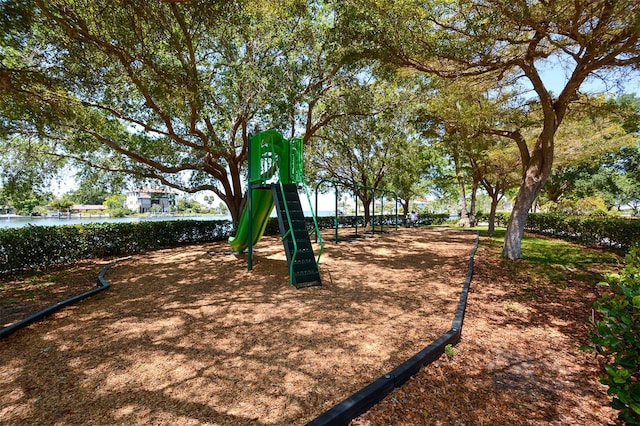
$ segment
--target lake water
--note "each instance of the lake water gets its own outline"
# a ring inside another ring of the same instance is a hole
[[[187,216],[159,216],[114,218],[104,217],[73,217],[69,218],[35,217],[22,217],[16,216],[0,215],[0,229],[5,228],[17,228],[27,226],[52,226],[78,224],[99,223],[122,223],[152,221],[183,220],[231,220],[231,215],[225,215]],[[318,216],[333,216],[335,212],[324,211],[320,211]],[[275,210],[271,215],[275,217]]]
[[[208,215],[206,216],[160,216],[138,217],[108,218],[110,217],[73,217],[69,218],[33,217],[16,217],[0,216],[0,228],[15,228],[27,226],[51,226],[94,223],[123,223],[153,221],[180,220],[231,220],[231,216],[220,216]]]

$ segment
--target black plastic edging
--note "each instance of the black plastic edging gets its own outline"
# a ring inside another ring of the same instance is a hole
[[[394,383],[395,387],[399,387],[406,382],[409,378],[415,374],[424,366],[429,364],[439,358],[448,344],[454,344],[458,342],[460,334],[455,330],[448,330],[429,345],[403,363],[398,366],[389,373],[394,379]]]
[[[476,233],[476,240],[468,261],[468,269],[461,293],[456,312],[452,325],[452,330],[457,330],[461,332],[463,324],[465,311],[466,310],[468,294],[473,274],[474,258],[479,242],[479,233]]]
[[[14,332],[51,314],[66,306],[73,304],[79,301],[103,291],[109,288],[110,284],[106,281],[105,276],[106,272],[115,264],[109,264],[99,274],[97,280],[97,286],[95,289],[79,294],[68,299],[57,303],[46,308],[22,320],[1,329],[0,330],[0,338],[5,338]]]
[[[367,411],[379,402],[396,388],[400,386],[423,367],[438,359],[444,352],[447,345],[457,343],[460,339],[470,284],[473,273],[473,261],[479,242],[479,233],[477,233],[475,244],[470,254],[468,265],[468,271],[463,286],[451,329],[439,337],[429,345],[393,370],[363,388],[325,412],[310,422],[305,426],[332,426],[347,425],[352,420]]]

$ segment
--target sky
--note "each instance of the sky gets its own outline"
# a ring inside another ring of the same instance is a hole
[[[619,72],[614,72],[606,73],[602,71],[591,76],[584,82],[580,88],[581,92],[590,94],[605,93],[609,93],[615,95],[622,93],[634,93],[640,97],[640,73],[636,72],[629,75],[624,75]],[[558,60],[558,58],[552,57],[545,61],[537,63],[543,81],[548,90],[552,92],[554,95],[558,95],[564,87],[572,70]]]

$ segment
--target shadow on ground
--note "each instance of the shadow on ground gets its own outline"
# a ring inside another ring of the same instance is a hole
[[[152,424],[303,424],[419,351],[451,325],[475,236],[471,233],[414,229],[395,231],[348,243],[327,243],[320,269],[324,286],[297,290],[288,284],[288,270],[280,240],[269,237],[256,246],[253,272],[246,271],[246,255],[209,254],[224,252],[224,243],[156,251],[121,262],[107,274],[112,289],[16,333],[0,343],[0,418],[12,424]]]

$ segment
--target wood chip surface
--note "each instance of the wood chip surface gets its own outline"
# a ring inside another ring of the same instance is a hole
[[[348,242],[327,242],[321,262],[322,286],[298,289],[289,285],[288,269],[282,245],[277,237],[266,237],[255,247],[253,271],[247,271],[247,255],[228,255],[228,244],[219,243],[153,251],[120,262],[106,274],[112,288],[59,312],[0,341],[0,424],[186,425],[299,425],[307,422],[412,356],[450,328],[467,267],[467,262],[476,234],[463,231],[411,229],[386,232]],[[93,280],[103,265],[95,265]]]

